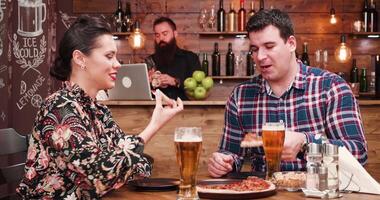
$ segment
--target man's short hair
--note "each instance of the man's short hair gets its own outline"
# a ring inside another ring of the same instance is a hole
[[[277,9],[273,9],[269,10],[261,10],[255,14],[255,15],[250,18],[245,29],[249,32],[247,33],[260,31],[267,27],[267,26],[272,25],[279,29],[281,38],[286,42],[289,37],[293,35],[294,35],[294,31],[292,22],[289,16],[286,12],[281,11]]]
[[[176,29],[176,25],[173,20],[167,17],[160,17],[158,18],[154,21],[153,26],[154,27],[159,24],[166,22],[167,22],[174,32]]]

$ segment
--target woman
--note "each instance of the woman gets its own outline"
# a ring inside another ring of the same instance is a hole
[[[122,131],[113,119],[108,108],[94,100],[99,90],[114,88],[117,72],[121,65],[116,58],[117,49],[109,28],[105,22],[99,19],[81,15],[71,26],[64,35],[60,45],[58,57],[50,72],[53,77],[65,82],[65,88],[56,92],[48,97],[37,114],[33,131],[30,141],[25,169],[25,175],[17,190],[24,199],[97,199],[112,189],[120,187],[128,180],[136,176],[149,176],[152,167],[146,158],[142,156],[143,147],[160,128],[177,113],[184,109],[181,99],[170,100],[159,91],[156,92],[156,105],[150,123],[138,136],[127,135]]]

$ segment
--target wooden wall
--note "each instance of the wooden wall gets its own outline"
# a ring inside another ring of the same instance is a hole
[[[309,54],[312,64],[314,64],[314,52],[318,49],[327,49],[329,54],[329,60],[327,69],[334,72],[342,71],[348,74],[351,67],[351,62],[344,64],[337,63],[334,58],[334,51],[340,41],[340,35],[343,33],[348,34],[352,32],[352,27],[353,21],[361,18],[361,13],[363,0],[333,0],[333,4],[337,13],[338,23],[334,25],[329,24],[329,13],[331,0],[265,0],[265,8],[274,7],[289,12],[294,24],[298,45],[298,52],[302,52],[302,42],[309,42]],[[117,40],[120,53],[119,58],[125,62],[136,62],[140,61],[149,54],[153,53],[153,34],[152,26],[153,20],[162,15],[171,17],[177,24],[178,30],[180,34],[178,40],[180,46],[198,53],[206,52],[211,54],[214,42],[218,42],[222,51],[222,55],[225,55],[228,42],[233,42],[233,48],[236,55],[240,53],[244,56],[248,49],[249,41],[246,39],[235,38],[231,37],[221,40],[216,37],[204,37],[199,35],[200,29],[197,22],[199,12],[201,8],[210,8],[212,4],[218,7],[219,1],[215,0],[204,0],[192,1],[195,3],[188,3],[188,1],[168,0],[129,0],[132,4],[132,12],[142,23],[142,30],[147,36],[148,40],[144,49],[135,52],[134,57],[131,56],[132,51],[128,45],[127,40]],[[347,43],[352,49],[353,57],[358,59],[359,68],[365,67],[374,70],[370,60],[376,54],[380,54],[380,39],[354,39],[349,35]],[[101,13],[110,16],[116,7],[116,1],[100,0],[91,0],[87,1],[73,0],[73,13],[78,14],[88,13],[97,15]],[[224,0],[224,6],[225,10],[229,10],[229,3],[233,1],[237,8],[238,0]],[[245,70],[244,65],[236,74],[244,74]],[[245,0],[245,8],[248,9],[250,0]],[[258,8],[258,0],[254,0],[256,11]],[[380,0],[375,0],[376,4],[380,6]],[[222,74],[225,72],[222,66]],[[124,5],[126,0],[122,0]]]
[[[187,126],[195,126],[202,127],[203,139],[201,158],[199,166],[198,174],[202,176],[207,176],[207,162],[213,152],[217,151],[224,124],[224,106],[204,106],[186,105],[184,110],[174,118],[159,131],[145,147],[145,152],[152,156],[155,160],[153,172],[153,177],[178,177],[178,168],[176,162],[176,158],[173,139],[174,135],[174,131],[176,127]],[[370,105],[362,106],[361,104],[360,108],[364,126],[365,134],[368,144],[368,162],[365,167],[370,174],[380,183],[380,142],[378,138],[380,137],[380,108],[376,105]],[[153,106],[141,106],[135,105],[125,106],[108,105],[112,112],[114,118],[125,132],[129,134],[136,134],[141,132],[149,122],[153,110]],[[140,117],[136,118],[137,114]]]

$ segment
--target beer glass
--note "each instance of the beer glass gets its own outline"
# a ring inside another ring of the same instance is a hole
[[[201,128],[197,127],[179,127],[175,129],[175,134],[174,138],[176,151],[177,162],[179,166],[180,170],[180,181],[179,192],[176,200],[192,200],[199,199],[196,189],[196,177],[198,166],[199,158],[201,152],[202,140]]]
[[[276,172],[280,171],[281,156],[284,142],[285,134],[285,130],[284,123],[280,122],[276,122],[278,123],[265,123],[262,128],[262,135],[263,145],[266,161],[266,169],[267,167],[266,178],[267,180],[271,178],[274,172]]]

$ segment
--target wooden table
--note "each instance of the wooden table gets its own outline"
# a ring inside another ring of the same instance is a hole
[[[176,199],[176,191],[154,192],[137,192],[129,190],[126,186],[119,189],[114,191],[113,191],[106,195],[101,199],[106,200],[126,200],[124,199],[133,200],[172,200]],[[290,200],[317,199],[315,198],[306,198],[302,192],[288,192],[280,190],[274,195],[270,197],[264,199],[273,199]],[[347,194],[349,193],[344,193],[342,198],[337,199],[340,200],[358,200],[362,199],[369,200],[380,200],[380,195],[372,195],[355,193]]]

